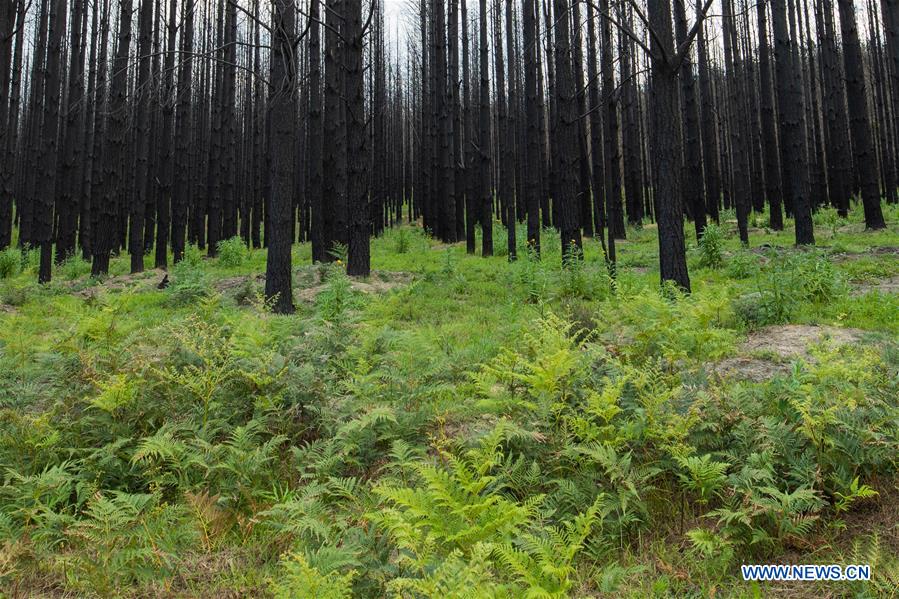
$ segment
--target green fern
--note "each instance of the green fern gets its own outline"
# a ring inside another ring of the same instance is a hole
[[[352,570],[345,574],[334,571],[324,573],[311,565],[303,554],[294,553],[281,559],[281,571],[276,579],[271,581],[271,591],[276,599],[304,599],[310,597],[314,597],[318,599],[348,599],[352,597],[352,582],[357,572]]]

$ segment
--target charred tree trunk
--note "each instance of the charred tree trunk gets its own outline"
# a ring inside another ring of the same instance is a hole
[[[609,244],[608,249],[611,261],[615,261],[614,239],[624,239],[626,235],[622,211],[619,132],[618,107],[618,95],[615,84],[612,50],[613,46],[611,25],[607,17],[602,17],[601,22],[602,98],[605,108],[602,117],[603,130],[605,186],[605,210],[608,220]],[[600,0],[599,5],[601,12],[606,15],[610,14],[608,0]]]
[[[554,201],[558,202],[559,225],[561,237],[563,263],[583,259],[581,231],[578,218],[576,161],[578,160],[577,136],[578,132],[577,95],[574,83],[569,23],[569,0],[553,0],[556,24],[555,49],[556,93],[558,109],[559,168],[554,193]]]
[[[525,151],[526,179],[521,190],[524,194],[527,213],[527,242],[529,251],[536,257],[540,257],[540,202],[541,190],[539,180],[539,173],[544,168],[539,145],[542,139],[542,133],[539,129],[539,115],[537,75],[537,61],[539,57],[539,49],[536,31],[536,0],[522,0],[524,74],[525,110],[526,118],[526,147]]]
[[[137,151],[135,167],[135,188],[130,206],[130,224],[129,247],[132,273],[143,272],[144,244],[144,221],[147,195],[149,191],[149,155],[151,146],[150,125],[150,102],[151,54],[153,4],[152,0],[142,0],[140,10],[138,51],[139,55],[137,88],[135,92],[137,105],[136,124],[136,135]]]
[[[66,0],[49,0],[49,21],[47,62],[44,69],[43,96],[42,104],[43,112],[43,122],[40,142],[42,147],[41,172],[37,190],[34,220],[33,240],[40,248],[39,283],[46,283],[51,281],[54,205],[54,200],[57,180],[58,138],[61,86],[61,66],[63,54],[62,46],[67,19]]]
[[[269,102],[273,150],[271,158],[271,194],[269,198],[269,217],[266,232],[267,252],[265,295],[272,302],[275,313],[285,314],[293,312],[291,253],[292,238],[291,227],[293,211],[293,155],[295,128],[296,55],[294,51],[295,9],[292,0],[274,0],[272,51],[271,55],[272,93]]]
[[[482,233],[482,257],[493,256],[492,221],[492,197],[490,181],[491,155],[490,130],[490,94],[489,71],[489,50],[487,42],[487,22],[488,18],[486,0],[479,0],[479,75],[480,79],[479,90],[479,133],[478,137],[479,155],[479,191],[480,221]]]
[[[345,38],[346,46],[345,59],[347,128],[348,136],[348,215],[349,219],[347,271],[349,275],[367,277],[370,273],[370,253],[369,238],[371,225],[369,221],[369,197],[365,165],[366,143],[364,104],[363,47],[363,30],[360,0],[345,0]]]
[[[322,170],[322,155],[323,149],[322,126],[321,54],[320,32],[321,28],[319,23],[320,17],[319,0],[311,0],[309,34],[309,58],[310,64],[309,83],[308,142],[308,158],[309,180],[308,191],[311,203],[311,241],[313,262],[326,262],[328,249],[325,244],[325,215],[323,211],[322,190],[323,183]]]
[[[672,126],[679,118],[677,87],[678,65],[673,63],[674,49],[670,0],[647,0],[649,24],[654,30],[650,48],[652,52],[649,110],[650,116],[650,130],[653,164],[654,202],[658,231],[661,279],[663,283],[669,281],[686,291],[690,292],[690,282],[687,269],[680,187],[680,147],[677,128]]]
[[[704,189],[702,183],[702,162],[700,138],[698,105],[696,98],[696,86],[693,74],[693,65],[687,56],[680,68],[684,140],[684,177],[683,193],[684,203],[690,202],[697,240],[701,237],[706,225]],[[675,18],[678,45],[684,43],[687,33],[687,25],[685,0],[674,0]]]
[[[57,214],[56,259],[59,263],[75,253],[75,248],[77,225],[80,204],[81,174],[83,140],[81,127],[83,123],[80,107],[84,100],[83,92],[84,82],[83,76],[84,62],[82,39],[82,20],[87,11],[84,0],[73,0],[69,50],[69,75],[64,128],[62,136],[63,146],[61,169],[58,175],[61,183],[57,200]]]
[[[854,9],[853,0],[837,0],[840,16],[847,95],[853,153],[859,176],[866,228],[873,230],[882,229],[886,226],[880,204],[880,191],[876,155],[872,141],[871,127],[866,102],[866,80]]]
[[[346,0],[327,0],[326,7],[325,59],[325,88],[324,92],[325,114],[323,127],[324,137],[329,142],[323,145],[323,171],[322,212],[325,216],[324,220],[326,259],[330,261],[334,259],[333,252],[335,244],[347,244],[347,138],[346,122],[342,108],[344,88],[341,69],[342,61],[342,48],[338,32],[341,28],[341,20]]]
[[[783,230],[783,218],[781,202],[781,186],[780,169],[775,119],[775,108],[773,94],[771,66],[769,50],[766,2],[758,2],[757,7],[759,44],[759,63],[760,111],[762,135],[762,147],[764,170],[765,188],[770,214],[769,224],[772,229],[778,231]]]
[[[802,127],[803,101],[793,58],[792,41],[788,33],[785,0],[771,0],[773,26],[775,41],[776,85],[780,122],[780,141],[782,180],[785,184],[785,200],[792,209],[795,218],[796,240],[797,245],[814,244],[814,235],[806,177],[806,162],[802,138]]]
[[[721,199],[721,181],[720,177],[718,135],[714,93],[704,29],[704,25],[701,25],[697,35],[697,53],[699,72],[699,82],[701,99],[702,149],[706,205],[707,213],[715,221],[719,221],[719,206]],[[697,0],[696,12],[699,16],[701,9],[701,0]]]

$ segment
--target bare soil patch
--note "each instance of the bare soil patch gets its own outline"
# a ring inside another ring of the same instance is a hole
[[[714,366],[713,371],[723,378],[733,378],[760,383],[770,380],[776,376],[786,374],[789,370],[786,364],[755,358],[742,356],[740,357],[728,358],[719,362]]]
[[[157,268],[138,273],[114,276],[107,278],[92,286],[74,290],[73,295],[84,298],[94,297],[99,291],[120,291],[131,288],[140,291],[156,288],[167,274],[165,270]],[[75,289],[84,280],[76,280],[63,283],[66,288]]]
[[[217,292],[224,293],[240,289],[249,283],[260,283],[265,281],[265,275],[260,273],[255,275],[247,275],[224,278],[216,281],[213,285]]]
[[[751,334],[742,348],[745,353],[765,352],[775,354],[780,357],[787,359],[798,357],[808,357],[808,347],[828,339],[840,345],[855,343],[861,339],[863,331],[856,329],[829,326],[801,325],[792,324],[766,327]]]
[[[409,284],[413,278],[413,274],[405,272],[383,271],[373,270],[369,278],[364,280],[351,278],[351,287],[356,291],[367,294],[377,294],[384,293]],[[305,302],[313,302],[318,295],[327,287],[327,281],[322,281],[320,276],[314,284],[298,289],[295,293],[296,298]]]
[[[876,246],[862,252],[849,252],[836,254],[832,255],[832,259],[839,261],[850,261],[873,257],[888,257],[892,256],[899,257],[899,247],[889,246]]]
[[[864,330],[829,326],[803,325],[787,325],[769,326],[752,333],[740,349],[740,355],[717,362],[712,368],[712,372],[723,378],[732,378],[757,382],[764,382],[778,375],[786,374],[789,370],[788,362],[796,358],[809,359],[809,347],[825,341],[830,341],[839,345],[845,345],[856,343],[862,338]]]
[[[856,285],[856,287],[853,291],[853,295],[862,295],[869,292],[876,291],[883,293],[899,293],[899,275],[894,275],[894,276],[872,282],[866,282]]]

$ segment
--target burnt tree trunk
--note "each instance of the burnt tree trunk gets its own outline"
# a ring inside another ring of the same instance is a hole
[[[269,198],[269,216],[266,231],[267,252],[265,294],[272,303],[275,313],[286,314],[294,312],[292,289],[291,247],[292,238],[291,229],[293,210],[293,155],[295,128],[296,55],[294,51],[295,8],[292,0],[274,0],[273,32],[271,59],[272,89],[269,105],[273,151],[271,157],[271,194]]]
[[[814,244],[814,233],[806,177],[806,160],[803,146],[802,129],[803,99],[793,58],[792,41],[788,33],[785,0],[771,0],[773,28],[775,40],[776,88],[779,111],[779,120],[782,179],[784,183],[785,201],[794,213],[796,244],[801,245]]]
[[[880,204],[880,187],[877,172],[877,162],[872,137],[866,98],[867,92],[861,46],[859,40],[853,0],[837,0],[839,10],[843,49],[844,65],[853,154],[858,172],[865,218],[866,228],[873,230],[882,229],[886,226]]]
[[[366,121],[364,112],[363,33],[361,11],[361,0],[345,0],[345,44],[346,109],[348,140],[347,146],[348,156],[348,254],[347,271],[349,275],[367,277],[370,273],[370,256],[369,237],[370,233],[369,210],[369,199],[365,160],[366,152]]]

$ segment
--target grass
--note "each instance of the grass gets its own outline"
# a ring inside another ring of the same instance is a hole
[[[298,301],[295,316],[274,316],[258,295],[266,253],[231,247],[217,260],[193,259],[173,272],[170,289],[156,290],[156,273],[130,280],[127,257],[114,258],[107,282],[87,280],[83,262],[66,263],[50,285],[38,287],[31,257],[0,282],[0,544],[0,587],[6,594],[92,596],[474,596],[525,596],[814,596],[823,593],[888,595],[899,580],[899,544],[896,537],[899,296],[872,287],[899,273],[896,245],[899,210],[886,206],[888,231],[863,232],[855,210],[846,223],[826,213],[815,219],[819,251],[795,250],[791,231],[765,231],[766,215],[755,215],[750,249],[743,249],[725,216],[715,246],[700,248],[686,226],[693,293],[688,297],[659,292],[655,228],[630,229],[618,248],[618,278],[609,280],[597,240],[585,241],[585,262],[563,270],[558,234],[544,231],[542,260],[466,255],[463,244],[439,246],[412,224],[372,241],[373,280],[411,272],[412,281],[375,296],[358,292],[346,278],[326,271],[317,298]],[[761,383],[714,374],[719,360],[744,356],[743,340],[781,323],[857,328],[863,341],[845,347],[826,343],[786,360],[785,374]],[[748,584],[739,579],[739,563],[872,563],[872,583]],[[293,249],[299,289],[316,281],[306,243]],[[505,247],[505,231],[495,228],[496,249]]]

